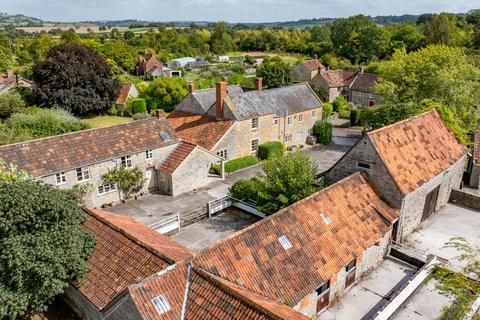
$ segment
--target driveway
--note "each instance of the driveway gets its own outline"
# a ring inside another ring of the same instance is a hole
[[[148,194],[136,200],[132,200],[106,209],[104,210],[120,214],[130,216],[147,225],[150,225],[161,220],[166,216],[173,214],[189,212],[204,206],[210,201],[218,199],[227,195],[231,186],[240,179],[248,179],[257,175],[262,172],[261,165],[257,165],[229,174],[223,181],[219,178],[213,178],[212,182],[206,187],[174,197],[160,194]],[[349,147],[347,146],[328,145],[328,146],[319,145],[302,151],[317,163],[319,173],[326,171],[342,157]]]
[[[444,247],[445,243],[454,237],[463,237],[471,244],[480,248],[480,212],[472,209],[449,203],[422,223],[421,228],[409,235],[403,244],[429,254],[433,254],[445,259],[449,260],[449,265],[453,270],[458,271],[465,266],[465,262],[457,260],[459,252],[454,249]]]

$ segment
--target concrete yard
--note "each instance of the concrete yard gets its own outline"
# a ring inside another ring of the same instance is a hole
[[[374,313],[382,306],[389,302],[388,298],[413,276],[416,271],[414,268],[392,259],[386,259],[379,267],[370,273],[351,288],[337,301],[321,314],[317,319],[322,320],[343,320],[368,319],[370,314]]]
[[[131,216],[145,224],[150,225],[163,219],[168,215],[193,211],[204,206],[210,201],[218,199],[227,195],[231,186],[240,179],[248,179],[262,172],[261,165],[257,165],[233,173],[226,176],[224,180],[217,178],[206,187],[174,197],[160,194],[149,194],[139,198],[138,200],[133,200],[104,209],[119,214]],[[348,150],[349,146],[341,146],[333,145],[325,146],[319,145],[312,148],[308,148],[302,151],[318,164],[318,173],[326,171]]]
[[[465,262],[460,261],[456,258],[459,252],[454,249],[444,247],[445,243],[454,237],[463,237],[472,245],[480,248],[480,212],[461,206],[449,203],[422,223],[421,227],[406,238],[404,244],[408,246],[424,252],[428,254],[433,254],[445,259],[449,260],[448,266],[453,270],[458,271],[465,266]]]
[[[196,252],[198,252],[222,240],[233,233],[242,229],[258,221],[258,218],[245,213],[240,212],[240,210],[230,208],[226,211],[210,219],[206,219],[187,227],[171,236],[174,240]]]

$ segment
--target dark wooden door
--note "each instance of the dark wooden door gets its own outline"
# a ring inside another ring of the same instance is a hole
[[[317,303],[317,313],[328,307],[329,303],[330,290],[326,291],[328,292],[323,293],[323,295],[318,298]]]
[[[355,284],[356,271],[356,267],[349,271],[349,272],[346,277],[345,289],[346,288],[347,288],[353,284],[354,282]]]
[[[426,195],[424,208],[422,216],[422,221],[426,220],[435,210],[438,198],[439,190],[440,186],[438,186]]]

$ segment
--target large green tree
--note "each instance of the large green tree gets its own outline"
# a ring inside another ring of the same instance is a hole
[[[61,108],[71,112],[76,115],[81,115],[98,112],[111,107],[118,95],[119,91],[119,84],[117,80],[112,79],[112,73],[109,65],[98,53],[89,48],[76,44],[61,44],[49,50],[47,57],[44,61],[38,62],[33,66],[33,79],[35,82],[35,93],[37,94],[39,102],[42,106]]]
[[[422,103],[427,99],[433,102],[442,104],[458,122],[464,133],[476,129],[479,115],[477,108],[480,104],[480,69],[470,62],[469,58],[463,48],[451,47],[440,45],[431,45],[418,51],[409,53],[404,50],[400,50],[395,53],[390,61],[385,62],[380,66],[381,80],[375,87],[375,91],[384,98],[387,113],[390,117],[386,124],[404,119],[424,110]]]
[[[343,19],[338,19],[331,25],[331,37],[334,49],[336,53],[343,57],[348,59],[354,63],[368,62],[376,58],[381,57],[386,53],[388,45],[388,33],[381,27],[376,24],[368,17],[361,15],[355,16]]]
[[[272,88],[284,86],[288,85],[291,81],[291,69],[289,65],[281,58],[277,56],[272,57],[266,57],[263,61],[261,65],[257,68],[256,75],[262,78],[265,86]]]
[[[459,45],[461,40],[460,31],[456,24],[457,17],[453,15],[446,13],[442,13],[438,15],[434,15],[430,21],[426,24],[425,29],[426,39],[429,44],[442,44],[456,46],[454,45]]]
[[[72,281],[80,281],[88,271],[86,261],[91,255],[94,245],[94,238],[83,230],[82,225],[86,216],[78,205],[78,201],[73,192],[60,189],[18,173],[13,169],[7,169],[0,162],[0,319],[19,319],[28,313],[45,310],[55,297],[63,293]]]
[[[13,113],[22,112],[26,106],[26,104],[19,93],[14,91],[11,91],[0,95],[0,119],[5,119],[11,116]]]
[[[164,77],[156,80],[149,85],[142,93],[142,97],[144,97],[147,101],[150,109],[161,108],[168,112],[172,110],[177,104],[181,102],[188,92],[187,88],[187,84],[185,80],[180,78],[168,78]]]

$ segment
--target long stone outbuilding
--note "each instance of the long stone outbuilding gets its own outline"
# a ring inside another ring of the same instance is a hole
[[[394,226],[394,239],[398,241],[418,227],[421,221],[425,220],[448,202],[452,188],[460,188],[467,157],[467,149],[454,138],[453,134],[445,126],[436,109],[417,116],[367,133],[328,171],[327,176],[329,182],[333,183],[358,171],[365,171],[369,179],[389,205],[400,210],[400,217],[398,224]]]

